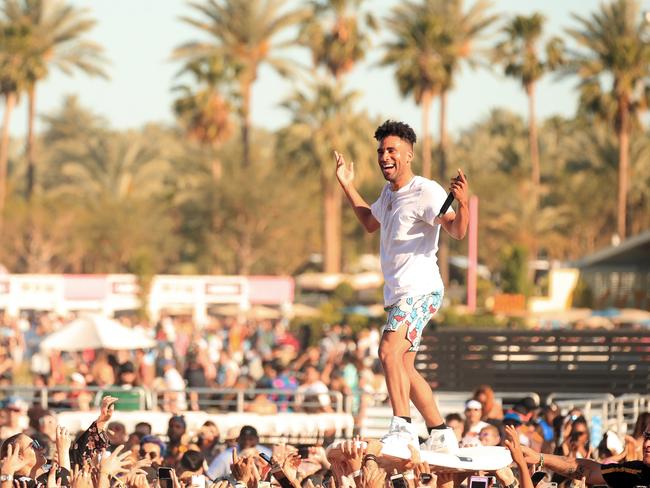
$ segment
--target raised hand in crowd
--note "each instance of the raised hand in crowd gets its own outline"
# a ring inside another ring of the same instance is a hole
[[[124,445],[120,445],[109,455],[106,451],[102,452],[99,463],[99,488],[105,488],[110,486],[110,480],[120,475],[128,472],[127,466],[130,464],[130,451],[122,452]]]
[[[111,420],[115,407],[115,405],[118,400],[117,398],[110,396],[105,396],[101,402],[100,409],[100,413],[98,418],[96,422],[97,428],[101,431],[105,430],[107,423]]]
[[[282,486],[289,484],[294,488],[301,488],[299,482],[288,473],[284,470],[283,466],[278,463],[275,458],[271,458],[271,472],[272,474],[280,484]]]
[[[127,479],[127,486],[131,488],[150,488],[149,482],[148,482],[146,474],[142,473],[143,474],[138,474],[131,477]]]
[[[416,483],[416,487],[429,488],[435,488],[437,485],[437,475],[431,472],[429,464],[425,462],[421,462],[416,464],[413,468]]]
[[[57,478],[56,474],[59,466],[57,462],[52,462],[47,478],[47,488],[61,488],[62,484],[62,477]]]
[[[386,484],[386,471],[380,467],[376,462],[366,462],[362,468],[362,476],[358,488],[385,488]]]
[[[237,453],[237,448],[235,447],[232,452],[232,456],[231,473],[236,480],[246,484],[248,488],[256,488],[261,478],[261,476],[255,462],[255,458],[253,456],[239,457]]]
[[[68,470],[71,471],[70,450],[72,439],[66,428],[62,426],[57,426],[56,431],[56,436],[55,440],[57,457],[59,465]]]
[[[505,434],[506,438],[504,443],[510,452],[512,457],[518,468],[520,473],[520,482],[522,488],[534,488],[532,480],[528,471],[528,468],[525,457],[523,453],[519,438],[519,435],[516,429],[511,425],[507,425],[505,428]]]
[[[93,488],[94,486],[92,477],[91,472],[91,467],[89,463],[85,463],[83,467],[76,464],[72,473],[70,488]]]
[[[346,476],[353,475],[356,479],[361,475],[360,470],[361,470],[363,458],[366,453],[367,443],[361,441],[360,437],[356,436],[354,439],[345,441],[341,446],[341,453],[345,456],[346,460],[345,466],[347,470]]]
[[[20,457],[20,446],[17,444],[8,444],[7,449],[7,456],[1,461],[0,468],[0,474],[1,474],[7,477],[13,477],[15,473],[27,465],[28,461]],[[11,479],[2,483],[3,488],[7,484],[11,484]]]

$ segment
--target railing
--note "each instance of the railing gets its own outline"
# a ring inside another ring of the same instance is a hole
[[[187,388],[183,390],[152,390],[141,387],[125,388],[119,386],[71,388],[66,386],[42,387],[14,385],[0,387],[0,399],[10,396],[18,396],[30,404],[37,404],[46,409],[57,411],[76,410],[84,410],[90,407],[98,408],[102,398],[107,395],[118,397],[117,410],[188,410],[195,406],[197,410],[244,413],[255,397],[263,394],[276,405],[279,411],[292,411],[315,412],[323,409],[318,398],[322,395],[307,395],[292,390],[276,389],[247,389]],[[332,410],[336,413],[351,412],[351,402],[344,400],[342,393],[335,391],[326,392]]]

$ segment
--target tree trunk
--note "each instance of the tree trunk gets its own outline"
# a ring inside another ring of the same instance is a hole
[[[35,189],[36,177],[35,146],[34,148],[35,139],[34,128],[36,104],[36,85],[34,82],[29,89],[28,94],[28,127],[26,145],[27,173],[26,196],[27,200],[31,201]]]
[[[628,188],[629,146],[629,137],[630,133],[629,118],[629,101],[625,95],[619,97],[618,103],[619,117],[620,122],[617,132],[619,147],[619,169],[617,219],[617,232],[621,240],[626,239],[626,205]]]
[[[12,113],[15,106],[17,96],[15,92],[8,92],[5,96],[5,111],[3,115],[3,121],[2,130],[0,138],[0,231],[2,227],[4,211],[7,195],[8,161],[8,152],[10,139],[9,134],[10,122]]]
[[[443,90],[440,95],[440,115],[439,154],[439,181],[443,188],[447,188],[447,167],[448,147],[447,124],[446,116],[447,108],[447,90]],[[447,286],[449,282],[449,248],[448,237],[445,232],[441,232],[439,240],[438,261],[438,265],[444,285]]]
[[[529,109],[529,143],[531,166],[531,196],[533,203],[533,211],[528,223],[530,230],[530,237],[531,241],[529,258],[536,261],[538,252],[537,245],[537,234],[535,226],[539,207],[541,175],[539,156],[538,139],[536,120],[536,112],[535,83],[532,82],[527,84],[525,88],[528,97]],[[535,269],[530,269],[529,276],[530,280],[534,282]]]
[[[535,205],[535,210],[537,210],[539,206],[539,189],[541,181],[541,174],[539,156],[538,140],[536,120],[535,86],[534,83],[529,83],[526,87],[526,91],[528,96],[529,108],[529,140],[531,164],[531,173],[533,197]]]
[[[422,151],[422,176],[428,179],[432,179],[432,174],[431,139],[429,123],[431,105],[433,100],[433,94],[429,91],[425,91],[422,96],[421,104],[422,106],[422,134],[423,138]]]
[[[244,81],[242,84],[242,101],[241,114],[242,120],[241,122],[243,154],[242,164],[244,168],[248,168],[250,165],[250,143],[251,121],[251,113],[250,109],[251,105],[252,85],[249,81]]]
[[[323,271],[326,273],[339,273],[341,270],[341,213],[342,201],[341,196],[332,177],[328,174],[322,174],[321,179],[323,199]]]

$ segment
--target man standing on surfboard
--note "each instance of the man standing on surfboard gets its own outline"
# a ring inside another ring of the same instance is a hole
[[[380,250],[381,262],[385,282],[384,289],[385,308],[388,314],[379,349],[379,355],[384,371],[393,412],[393,416],[388,432],[382,439],[382,453],[403,458],[410,458],[409,444],[418,447],[418,436],[411,422],[409,399],[413,402],[424,418],[430,436],[421,449],[453,453],[459,448],[453,430],[446,426],[440,414],[431,389],[425,379],[417,372],[414,363],[424,327],[442,304],[443,284],[437,264],[438,240],[441,226],[453,238],[462,239],[466,232],[469,220],[467,179],[459,168],[457,177],[452,180],[450,191],[458,203],[458,213],[450,207],[445,213],[439,213],[447,197],[445,190],[437,183],[414,174],[411,166],[416,135],[411,127],[401,122],[387,121],[376,130],[374,136],[378,143],[377,156],[379,167],[387,183],[376,201],[370,206],[360,195],[353,184],[354,174],[353,162],[347,165],[342,154],[335,152],[337,177],[358,219],[370,234],[381,228]]]

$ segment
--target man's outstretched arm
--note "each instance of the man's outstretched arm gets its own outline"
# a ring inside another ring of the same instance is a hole
[[[539,453],[527,447],[521,446],[528,464],[535,464],[546,467],[552,471],[568,478],[580,480],[585,476],[587,485],[607,485],[601,471],[601,465],[595,461],[588,459],[578,459],[555,455]]]
[[[380,224],[372,214],[369,204],[363,199],[354,186],[353,182],[354,178],[354,165],[353,161],[348,168],[342,155],[335,151],[336,165],[336,176],[352,207],[356,216],[368,233],[374,232],[380,228]]]

